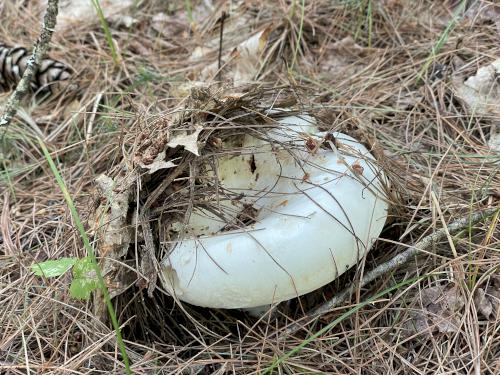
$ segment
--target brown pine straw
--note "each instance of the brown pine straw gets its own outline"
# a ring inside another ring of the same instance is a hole
[[[500,211],[500,207],[493,207],[480,212],[474,212],[464,217],[455,220],[444,227],[425,237],[406,250],[398,254],[386,262],[381,264],[365,273],[360,281],[343,290],[327,301],[307,312],[302,320],[309,320],[327,313],[335,308],[345,304],[356,290],[366,287],[368,284],[406,264],[420,254],[428,251],[438,243],[447,237],[453,235],[489,218]],[[296,332],[303,327],[303,323],[297,322],[286,328],[280,335],[283,338]]]
[[[385,230],[361,263],[318,291],[279,304],[272,313],[257,320],[240,311],[208,309],[177,303],[140,270],[142,254],[151,254],[152,246],[142,247],[140,214],[137,235],[125,256],[114,263],[129,271],[110,279],[112,288],[125,289],[114,301],[135,374],[257,374],[343,314],[353,305],[407,280],[419,280],[365,306],[282,362],[274,373],[291,374],[496,374],[500,372],[500,314],[498,310],[500,229],[498,216],[484,220],[500,203],[499,153],[488,146],[499,116],[472,110],[459,96],[455,87],[500,56],[495,3],[490,1],[466,2],[471,7],[444,39],[441,49],[433,50],[454,12],[455,1],[407,0],[375,1],[306,1],[301,39],[299,35],[302,1],[243,1],[241,7],[227,1],[192,1],[192,20],[184,6],[187,2],[142,1],[127,14],[137,21],[130,29],[115,19],[108,20],[122,65],[116,67],[96,15],[54,33],[48,57],[67,63],[76,71],[73,81],[80,89],[78,97],[56,96],[40,104],[26,96],[8,127],[1,127],[0,169],[0,374],[55,374],[124,373],[114,332],[94,314],[94,301],[78,301],[69,296],[71,273],[47,280],[33,275],[31,264],[51,259],[85,256],[64,199],[34,139],[43,138],[84,220],[100,203],[95,181],[100,174],[115,176],[134,168],[133,154],[141,134],[151,134],[160,145],[161,135],[153,132],[160,119],[168,119],[188,102],[185,83],[197,83],[201,71],[212,63],[218,66],[220,31],[218,21],[225,11],[220,76],[200,79],[201,84],[223,90],[231,86],[228,80],[234,48],[257,31],[269,30],[269,38],[254,85],[266,93],[245,109],[257,117],[256,105],[275,105],[313,113],[325,130],[344,130],[371,146],[391,182],[391,212]],[[45,10],[40,1],[0,1],[0,42],[29,48],[37,38]],[[452,284],[460,293],[464,305],[457,311],[428,311],[421,297],[427,290]],[[160,215],[167,195],[160,190],[161,179],[147,181],[150,195],[132,194],[141,208],[154,193],[147,215]],[[421,313],[458,322],[454,329],[442,333],[436,325],[416,330],[409,329]],[[189,189],[183,190],[186,175],[179,175],[173,185],[188,196]],[[457,218],[464,218],[465,229],[455,232],[450,227]],[[190,59],[197,46],[207,52],[200,60]],[[158,241],[157,222],[149,222],[154,244]],[[433,54],[428,71],[417,84],[418,74]],[[164,248],[154,249],[155,260],[162,260]],[[0,93],[1,107],[11,93]],[[429,235],[433,244],[419,247]],[[97,249],[101,239],[96,236],[92,245]],[[378,272],[386,263],[390,272]],[[470,225],[477,214],[483,218]]]

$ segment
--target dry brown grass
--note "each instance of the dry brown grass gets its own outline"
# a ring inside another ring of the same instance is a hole
[[[227,49],[252,30],[272,24],[274,28],[269,43],[272,53],[258,83],[266,87],[287,87],[300,93],[298,106],[315,109],[324,126],[333,129],[353,129],[371,139],[381,151],[396,193],[391,218],[379,241],[359,267],[318,291],[279,305],[274,313],[257,320],[241,312],[205,309],[185,305],[183,310],[158,288],[151,297],[134,285],[114,301],[135,374],[174,373],[260,373],[331,322],[339,322],[278,365],[273,373],[298,374],[322,373],[333,374],[495,374],[500,372],[499,247],[500,236],[499,215],[448,238],[404,267],[359,290],[347,304],[317,318],[304,318],[304,313],[327,300],[375,266],[382,263],[454,219],[500,204],[500,158],[486,146],[497,118],[474,115],[456,96],[451,80],[468,77],[500,55],[500,31],[492,20],[480,16],[462,18],[450,33],[422,80],[418,75],[451,17],[453,1],[374,1],[368,14],[368,1],[307,1],[302,38],[298,38],[301,12],[299,0],[292,15],[290,3],[247,0],[244,27],[225,36]],[[44,373],[124,373],[113,329],[96,318],[92,304],[73,300],[68,295],[69,275],[46,280],[34,276],[29,267],[36,261],[86,255],[65,201],[35,139],[43,136],[83,217],[92,209],[93,180],[101,173],[111,173],[132,148],[135,134],[142,132],[149,120],[180,106],[177,85],[195,77],[202,65],[187,61],[194,48],[218,33],[214,24],[227,4],[223,1],[212,14],[200,15],[192,32],[181,0],[170,6],[154,0],[140,5],[132,14],[139,22],[133,29],[111,28],[122,60],[116,67],[97,20],[54,35],[51,56],[66,61],[75,69],[79,92],[73,99],[62,96],[37,106],[27,102],[21,115],[6,129],[1,129],[0,172],[0,371],[7,374]],[[0,5],[0,41],[29,46],[37,36],[39,15],[12,2]],[[159,35],[151,27],[152,16],[162,11],[168,14],[167,35]],[[477,295],[480,288],[493,302],[494,311],[486,319]],[[355,311],[356,305],[393,286],[394,290]],[[283,335],[287,327],[298,322],[302,328],[291,335]],[[286,69],[285,61],[290,67],[295,49],[298,53],[293,72]],[[437,298],[429,301],[429,291],[440,287]],[[352,35],[358,46],[343,39]]]

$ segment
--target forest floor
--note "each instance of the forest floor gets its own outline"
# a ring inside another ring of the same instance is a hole
[[[68,87],[42,103],[28,97],[9,126],[0,129],[0,370],[1,374],[73,374],[126,373],[115,330],[98,312],[99,297],[81,301],[70,294],[71,272],[49,278],[34,275],[32,264],[49,260],[85,258],[88,253],[64,195],[48,161],[52,159],[74,203],[93,246],[99,241],[88,221],[95,209],[96,179],[100,174],[116,175],[118,169],[130,162],[136,140],[154,122],[183,107],[193,86],[222,87],[236,92],[250,81],[272,101],[291,101],[292,108],[311,113],[329,130],[353,131],[366,137],[384,166],[392,187],[390,217],[376,244],[357,266],[320,290],[282,303],[259,319],[237,310],[210,309],[175,303],[159,284],[145,287],[140,271],[112,301],[134,374],[500,374],[500,235],[499,212],[500,192],[500,6],[494,1],[371,0],[305,1],[101,1],[107,27],[92,10],[72,20],[60,18],[48,55],[70,65],[74,72]],[[0,43],[31,47],[38,36],[44,11],[41,1],[9,1],[0,3]],[[483,211],[490,214],[453,230],[444,229],[444,235],[406,262],[362,286],[339,306],[323,309],[320,315],[309,314],[351,285],[358,285],[363,276],[456,220],[472,218]],[[0,92],[0,109],[10,94]],[[43,154],[42,143],[51,157]]]

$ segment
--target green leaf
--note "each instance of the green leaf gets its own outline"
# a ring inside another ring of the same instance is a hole
[[[74,265],[73,272],[73,277],[76,278],[85,278],[96,279],[95,270],[94,266],[91,259],[88,257],[83,257],[85,258],[78,259]]]
[[[96,280],[87,279],[83,278],[77,278],[72,281],[69,289],[71,297],[78,299],[84,300],[88,300],[92,292],[98,288],[98,284]]]
[[[97,261],[92,247],[77,210],[65,183],[46,146],[39,137],[38,141],[51,170],[53,173],[66,201],[69,208],[76,227],[77,228],[88,256],[95,265],[95,269],[98,284],[104,298],[114,330],[115,330],[117,342],[122,356],[127,375],[132,375],[129,358],[125,346],[116,314],[110,298],[109,292],[105,284],[100,270],[97,265]]]
[[[48,278],[53,277],[59,276],[67,272],[76,262],[78,258],[63,258],[56,260],[49,260],[44,262],[32,264],[31,267],[32,271],[38,276],[43,276]]]
[[[91,292],[98,288],[99,282],[95,270],[95,266],[92,261],[88,256],[84,258],[80,259],[74,264],[73,271],[73,280],[70,286],[70,294],[73,298],[86,300],[89,299]]]

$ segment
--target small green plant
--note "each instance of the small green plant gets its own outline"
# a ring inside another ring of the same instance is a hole
[[[85,257],[81,259],[71,257],[73,258],[63,258],[55,260],[49,260],[44,262],[32,264],[31,268],[35,275],[48,278],[60,276],[72,269],[73,278],[69,290],[71,297],[83,300],[88,300],[92,292],[99,287],[97,278],[90,257]]]
[[[73,258],[66,258],[62,261],[53,260],[41,266],[41,264],[35,264],[35,271],[46,271],[50,274],[56,274],[62,271],[66,272],[73,266],[73,272],[74,282],[70,287],[70,292],[78,298],[88,298],[93,289],[99,289],[104,298],[120,350],[127,375],[132,373],[128,357],[118,321],[113,305],[100,268],[98,264],[97,259],[74,203],[64,181],[55,164],[46,146],[42,140],[38,139],[39,144],[53,174],[62,192],[70,211],[76,227],[81,238],[85,249],[87,253],[87,257],[81,259]]]

